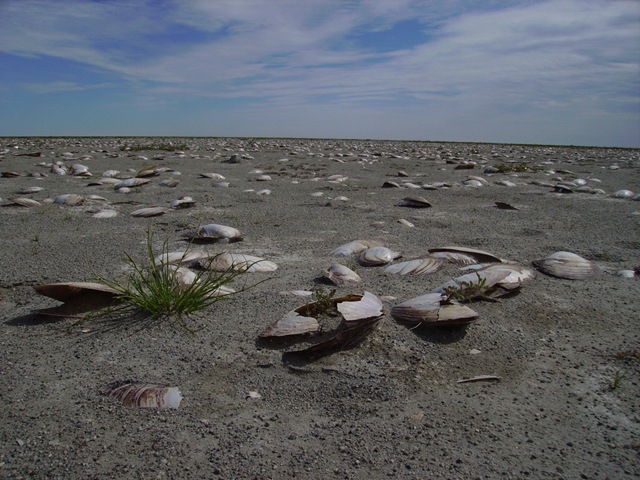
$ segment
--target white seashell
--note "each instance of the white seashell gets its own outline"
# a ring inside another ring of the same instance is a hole
[[[383,305],[380,299],[370,292],[365,291],[361,299],[354,301],[344,301],[337,303],[337,309],[347,322],[367,319],[382,316],[384,313]]]
[[[447,259],[428,256],[424,258],[406,261],[387,266],[383,271],[386,273],[405,275],[416,275],[436,273],[449,263]]]
[[[310,195],[314,197],[319,197],[324,195],[324,193],[322,192],[315,192]]]
[[[403,218],[399,218],[401,219],[398,219],[398,223],[399,223],[406,226],[410,228],[413,228],[415,225],[411,222]]]
[[[19,190],[17,193],[22,194],[30,194],[39,192],[45,189],[42,187],[37,186],[33,186],[31,187],[25,187]]]
[[[201,172],[200,177],[204,178],[208,178],[216,180],[224,180],[227,178],[226,177],[220,174],[216,173],[202,173]]]
[[[61,166],[57,165],[53,165],[51,168],[51,173],[62,176],[62,175],[66,175],[67,173],[66,169]]]
[[[191,250],[192,251],[185,250],[183,251],[176,251],[163,253],[154,257],[154,265],[160,265],[164,263],[168,263],[174,265],[185,265],[190,264],[199,259],[208,257],[207,253],[201,251]]]
[[[272,177],[268,175],[264,174],[266,175],[261,175],[256,178],[256,181],[271,181],[272,179]]]
[[[91,176],[91,175],[87,166],[80,164],[73,164],[71,167],[71,173],[76,176]]]
[[[138,187],[149,183],[151,181],[145,178],[130,178],[123,180],[113,186],[117,191],[125,187],[128,188]]]
[[[397,305],[391,309],[391,316],[396,320],[419,324],[423,324],[431,326],[462,325],[467,324],[474,320],[478,317],[478,313],[466,306],[455,302],[447,303],[443,303],[444,299],[443,295],[436,293],[429,293],[411,299]]]
[[[126,194],[131,192],[132,191],[131,188],[127,187],[122,187],[118,189],[117,190],[118,193]]]
[[[97,195],[91,194],[93,195],[89,195],[85,198],[88,200],[99,201],[106,201],[108,200],[104,197]]]
[[[489,185],[489,182],[485,179],[483,177],[477,176],[467,176],[467,180],[479,182],[481,185],[485,186]]]
[[[108,170],[102,173],[103,178],[104,177],[113,177],[117,176],[120,172],[121,171],[115,170]]]
[[[440,247],[428,249],[430,256],[438,258],[446,258],[449,262],[461,265],[469,265],[484,262],[499,263],[503,261],[501,259],[487,252],[481,250],[453,246],[449,247]]]
[[[376,240],[355,240],[342,245],[338,247],[329,253],[330,256],[344,257],[363,252],[364,251],[369,248],[377,246],[383,246],[387,245],[382,241]]]
[[[198,261],[201,267],[214,271],[223,272],[229,271],[246,272],[252,273],[255,272],[270,272],[274,271],[279,267],[275,263],[256,256],[225,252],[209,258],[203,258]]]
[[[152,408],[178,408],[182,399],[182,395],[177,387],[170,387],[162,385],[128,381],[116,382],[109,385],[100,392],[102,395],[111,396],[119,400],[125,406],[129,407]]]
[[[11,198],[11,203],[8,205],[13,205],[25,207],[35,207],[43,205],[40,202],[30,198],[20,197],[16,197],[12,199]]]
[[[265,196],[265,195],[269,195],[272,193],[271,190],[267,189],[263,189],[256,192],[256,195]]]
[[[355,285],[363,282],[361,278],[356,272],[343,265],[333,263],[327,269],[322,271],[322,275],[336,285],[340,286],[343,285]]]
[[[198,278],[196,273],[186,268],[178,266],[173,266],[173,278],[177,291],[181,291],[185,290],[191,286]]]
[[[122,180],[116,178],[108,177],[103,177],[91,182],[88,184],[89,186],[98,185],[113,185],[120,184]]]
[[[509,187],[515,187],[516,185],[515,183],[508,180],[499,180],[494,182],[497,185]]]
[[[165,179],[160,182],[159,185],[162,186],[173,188],[177,186],[180,182],[179,180],[173,179]]]
[[[238,229],[228,226],[216,224],[208,224],[197,228],[194,238],[201,240],[209,240],[220,243],[225,243],[234,242],[242,240],[242,234]]]
[[[133,211],[130,215],[136,217],[153,217],[162,215],[170,211],[164,207],[147,207]]]
[[[54,203],[61,205],[71,206],[75,206],[79,205],[83,203],[85,199],[84,197],[76,194],[63,194],[56,197],[55,196]]]
[[[195,202],[192,197],[188,196],[184,196],[180,198],[170,202],[170,208],[178,209],[189,208],[195,206]]]
[[[615,271],[615,275],[620,277],[623,278],[633,278],[636,276],[636,272],[634,270],[630,270],[626,269],[627,270],[620,270],[616,272]]]
[[[358,255],[357,260],[362,266],[379,266],[388,263],[401,256],[401,253],[393,251],[387,247],[381,246],[377,246],[369,248]]]
[[[569,183],[576,185],[577,186],[583,186],[587,185],[587,180],[579,178],[573,180]]]
[[[108,209],[102,209],[104,210],[100,210],[92,215],[92,217],[97,218],[111,218],[117,216],[117,212],[116,210]]]
[[[610,195],[612,198],[627,199],[631,198],[635,195],[632,191],[628,190],[619,190]]]
[[[319,323],[315,318],[308,316],[303,316],[294,310],[289,312],[283,317],[278,320],[267,327],[259,336],[263,338],[291,336],[313,333],[319,331],[320,327]]]
[[[574,253],[564,251],[560,251],[552,254],[548,257],[532,261],[532,264],[539,270],[546,274],[561,278],[572,279],[580,279],[580,280],[593,278],[596,274],[597,270],[590,261]]]
[[[478,181],[479,180],[466,180],[462,183],[466,186],[474,188],[478,188],[484,186],[484,184],[483,183]]]

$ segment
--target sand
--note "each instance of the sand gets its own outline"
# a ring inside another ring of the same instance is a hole
[[[0,232],[0,478],[85,478],[342,479],[637,478],[640,474],[640,302],[638,277],[624,278],[615,273],[640,266],[640,202],[609,196],[620,189],[640,192],[640,152],[635,150],[451,143],[205,138],[2,138],[0,171],[21,173],[22,177],[0,178],[0,204],[8,205],[22,187],[39,186],[44,190],[27,196],[43,202],[65,193],[102,196],[77,206],[0,207]],[[383,273],[383,267],[360,267],[352,258],[343,260],[363,278],[363,285],[336,288],[336,295],[369,291],[383,299],[387,313],[378,328],[354,348],[295,366],[283,362],[283,352],[314,344],[313,337],[274,344],[257,338],[264,328],[307,300],[280,292],[318,288],[320,272],[333,261],[328,252],[355,239],[380,239],[409,259],[424,256],[429,248],[451,245],[481,249],[532,269],[531,261],[558,251],[571,251],[593,262],[603,273],[590,280],[567,280],[540,273],[513,297],[472,303],[480,318],[466,327],[435,329],[398,323],[388,313],[395,304],[422,294],[461,273],[455,264],[429,276],[402,276]],[[235,282],[263,283],[193,316],[190,325],[203,329],[192,335],[168,319],[148,325],[120,323],[109,329],[90,322],[71,328],[74,319],[41,317],[33,312],[60,304],[34,292],[34,284],[95,280],[97,275],[122,279],[126,274],[125,252],[143,262],[149,229],[155,248],[184,249],[183,233],[208,222],[234,226],[243,232],[242,242],[198,246],[209,252],[229,251],[260,256],[280,266],[274,273],[247,273]],[[130,408],[99,392],[109,383],[127,379],[178,386],[184,398],[178,409]],[[128,193],[117,193],[111,185],[86,186],[110,168],[129,175],[150,164],[172,168]],[[195,206],[151,218],[130,217],[135,209],[167,203],[186,194],[194,198]],[[86,164],[93,177],[57,176],[38,163]],[[555,193],[552,185],[581,177],[601,193]],[[524,162],[529,168],[521,173],[487,174],[485,167]],[[408,195],[423,195],[433,207],[418,210],[396,205]],[[483,177],[489,184],[478,188],[462,185],[469,174]],[[502,380],[459,384],[459,379],[492,374]],[[100,208],[116,209],[117,217],[100,219],[91,215]],[[198,174],[207,172],[223,174],[228,188]],[[417,185],[447,182],[450,188],[415,189],[405,183]],[[158,149],[168,142],[181,146],[183,153]],[[157,149],[121,151],[123,146],[148,145]],[[511,203],[519,210],[496,209],[495,201]],[[180,180],[174,189],[159,185],[165,179]],[[471,170],[454,168],[469,160],[477,163]],[[349,178],[331,183],[326,177],[339,174]],[[501,179],[516,183],[512,188],[494,183]],[[382,188],[384,182],[396,182],[400,188]],[[258,170],[272,178],[260,182]],[[47,173],[46,177],[27,176],[29,172]]]

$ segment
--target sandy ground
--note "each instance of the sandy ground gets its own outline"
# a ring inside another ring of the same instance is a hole
[[[614,273],[640,266],[640,202],[609,196],[622,188],[640,192],[640,151],[631,150],[471,144],[319,140],[104,138],[2,138],[0,171],[21,173],[22,177],[0,178],[0,205],[19,195],[44,201],[65,193],[102,196],[77,206],[0,207],[0,478],[122,478],[307,479],[450,478],[622,479],[640,477],[640,279],[622,277]],[[371,292],[385,299],[386,314],[380,326],[357,347],[294,367],[283,362],[283,352],[314,344],[311,338],[272,345],[257,338],[266,326],[307,301],[281,292],[313,289],[334,248],[355,239],[381,239],[408,259],[424,256],[429,248],[450,245],[481,249],[531,268],[531,261],[561,250],[579,253],[604,271],[592,280],[567,280],[540,274],[513,297],[470,305],[481,315],[469,326],[445,329],[413,328],[395,321],[388,313],[393,305],[422,294],[460,273],[455,264],[427,276],[400,276],[345,260],[365,281],[361,286],[337,288],[337,294]],[[59,304],[34,292],[33,285],[67,281],[94,281],[97,275],[123,279],[126,253],[142,262],[149,227],[158,251],[166,239],[171,250],[184,249],[183,232],[211,222],[240,228],[245,238],[236,244],[200,246],[208,252],[230,251],[260,256],[280,266],[273,274],[246,273],[249,282],[268,281],[194,316],[191,325],[205,328],[192,336],[169,320],[142,328],[126,324],[107,330],[89,323],[70,329],[73,319],[47,319],[32,312]],[[127,379],[178,386],[184,398],[178,409],[132,409],[99,392],[106,384]],[[110,185],[86,186],[110,168],[129,175],[150,164],[170,167],[146,185],[121,194]],[[129,213],[144,206],[163,205],[184,195],[193,196],[196,206],[151,218],[133,218]],[[36,163],[86,164],[93,177],[58,176]],[[556,193],[547,185],[578,178],[604,193]],[[169,142],[186,145],[183,153],[160,150],[125,151],[120,146]],[[530,170],[516,174],[487,174],[485,167],[524,161]],[[433,208],[413,209],[396,205],[407,195],[422,195]],[[498,375],[502,381],[457,384],[458,380],[479,375]],[[462,184],[469,174],[484,177],[489,184],[476,189]],[[100,219],[91,216],[98,208],[115,208],[117,217]],[[418,186],[448,181],[450,189],[412,189],[406,181]],[[223,174],[228,188],[198,174],[207,172]],[[495,201],[509,202],[520,210],[498,210]],[[31,185],[45,188],[25,196],[16,192]],[[181,181],[174,189],[159,184],[165,178]],[[472,170],[454,168],[467,160],[478,163]],[[346,175],[346,181],[330,183],[327,176]],[[400,188],[382,188],[383,182],[398,182]],[[501,179],[516,183],[511,187],[494,184]],[[272,180],[258,181],[260,169]],[[239,163],[225,162],[236,153]],[[402,217],[415,226],[398,223]]]

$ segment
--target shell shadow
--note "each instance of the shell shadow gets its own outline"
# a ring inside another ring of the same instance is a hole
[[[42,325],[46,324],[50,324],[59,322],[62,319],[58,317],[46,316],[42,315],[36,312],[34,312],[16,317],[9,319],[4,322],[6,325],[15,326],[26,327]]]
[[[413,333],[422,339],[428,342],[438,344],[449,344],[457,342],[463,339],[466,335],[469,324],[453,326],[440,326],[436,327],[423,324],[409,324],[398,322]]]

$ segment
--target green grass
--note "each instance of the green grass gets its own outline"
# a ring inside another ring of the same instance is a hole
[[[143,262],[138,262],[129,254],[125,253],[128,265],[132,271],[125,282],[98,276],[98,281],[118,291],[118,305],[93,314],[89,318],[110,316],[116,314],[138,319],[142,318],[154,320],[168,319],[176,322],[179,326],[192,333],[205,327],[195,329],[189,325],[190,315],[208,308],[220,301],[227,299],[231,296],[243,292],[258,283],[249,286],[245,284],[233,293],[221,293],[219,289],[229,284],[241,273],[230,269],[224,272],[212,272],[205,270],[197,271],[194,282],[187,286],[179,284],[175,266],[164,262],[156,265],[152,234],[148,232],[147,237],[147,256]],[[168,251],[168,243],[165,239],[160,255],[166,255]],[[86,317],[76,324],[86,321]],[[184,255],[188,255],[188,248]]]
[[[444,289],[444,293],[446,296],[443,302],[447,304],[453,301],[468,302],[477,296],[485,300],[494,301],[494,300],[486,296],[487,293],[490,288],[487,285],[487,279],[476,272],[477,282],[469,281],[459,281],[456,286],[451,286]]]

